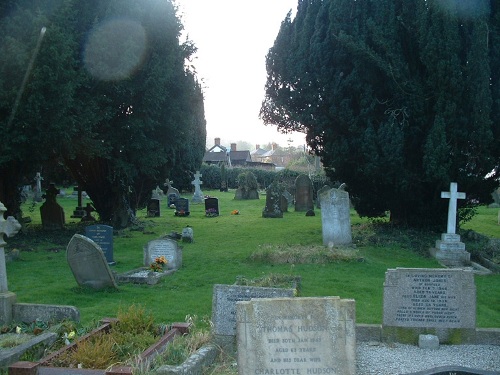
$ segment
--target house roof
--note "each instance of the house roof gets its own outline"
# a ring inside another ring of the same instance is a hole
[[[203,162],[226,162],[228,157],[227,158],[227,153],[223,151],[221,152],[214,152],[206,151],[203,158]]]
[[[213,145],[208,151],[209,152],[227,152],[227,148],[218,144]]]
[[[250,152],[247,150],[243,151],[230,151],[229,155],[232,163],[240,161],[251,161]]]

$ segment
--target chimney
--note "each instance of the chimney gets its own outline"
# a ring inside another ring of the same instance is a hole
[[[255,146],[256,150],[260,149],[260,145],[258,144],[256,144],[256,148]]]
[[[231,143],[231,151],[236,151],[236,143]]]
[[[272,145],[272,150],[275,150],[277,148],[277,144],[273,142]]]
[[[216,146],[220,146],[220,138],[215,138],[214,141],[214,143]]]

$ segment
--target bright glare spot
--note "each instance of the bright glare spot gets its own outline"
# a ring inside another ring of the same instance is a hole
[[[85,46],[84,55],[84,62],[87,69],[95,78],[108,81],[113,80],[120,80],[130,77],[141,64],[145,54],[147,43],[147,37],[144,28],[136,21],[125,19],[115,19],[99,24],[91,31]]]
[[[436,3],[444,10],[451,12],[456,12],[459,17],[464,18],[473,18],[480,17],[486,15],[489,11],[489,2],[473,0],[444,0]]]

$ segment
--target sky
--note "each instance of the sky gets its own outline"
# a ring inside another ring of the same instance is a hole
[[[276,126],[264,125],[258,116],[262,101],[265,93],[264,89],[267,77],[265,60],[268,50],[272,47],[279,30],[281,23],[289,11],[295,12],[298,0],[177,0],[182,23],[185,29],[185,34],[181,42],[187,37],[192,40],[198,49],[194,63],[199,79],[202,83],[204,94],[205,117],[207,122],[207,147],[214,146],[214,138],[221,138],[221,144],[225,146],[242,141],[254,146],[275,142],[284,147],[291,145],[297,147],[305,144],[305,136],[301,133],[284,134],[279,133]]]

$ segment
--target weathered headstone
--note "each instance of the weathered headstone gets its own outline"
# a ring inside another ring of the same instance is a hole
[[[262,212],[262,217],[267,218],[283,218],[282,203],[282,190],[277,182],[272,182],[266,190],[266,201],[265,206]]]
[[[185,198],[178,198],[175,202],[175,216],[189,216],[190,213],[189,200]]]
[[[5,255],[4,246],[6,243],[4,240],[4,235],[10,237],[16,234],[22,227],[14,217],[10,216],[5,219],[4,215],[7,210],[1,201],[0,203],[0,325],[10,324],[12,320],[12,307],[16,301],[16,295],[8,290],[8,285],[5,261]]]
[[[288,212],[288,208],[289,204],[288,199],[285,195],[281,194],[280,199],[280,208],[282,212]]]
[[[97,224],[85,227],[85,235],[99,245],[105,256],[106,260],[109,265],[113,265],[117,263],[113,259],[113,227],[108,225],[103,225]]]
[[[195,192],[194,193],[191,201],[194,203],[202,203],[204,199],[204,196],[202,192],[200,187],[203,183],[200,179],[202,176],[198,170],[194,176],[196,180],[192,181],[192,185],[193,184],[195,188]]]
[[[168,262],[166,266],[167,269],[177,269],[181,268],[182,264],[182,250],[178,245],[177,241],[171,239],[165,238],[167,239],[160,239],[149,241],[144,247],[144,265],[148,267],[155,262],[155,259],[159,257],[164,256]]]
[[[287,374],[291,375],[318,374],[354,375],[356,372],[355,301],[333,297],[321,298],[295,298],[257,299],[237,303],[238,374],[242,375]]]
[[[54,183],[51,183],[46,191],[46,195],[41,196],[46,199],[40,208],[41,220],[43,229],[50,230],[62,229],[65,223],[65,219],[64,212],[63,208],[56,201],[56,197],[60,190],[56,188]]]
[[[449,342],[451,337],[459,337],[465,341],[471,340],[475,332],[476,316],[476,291],[473,270],[461,269],[424,269],[399,268],[387,270],[384,284],[383,317],[383,336],[390,341],[416,343],[418,339],[418,334],[427,333],[432,330],[442,343]]]
[[[309,177],[305,174],[301,174],[296,178],[295,183],[295,211],[300,212],[306,212],[309,210],[314,210],[313,195],[313,190],[312,183]]]
[[[290,207],[294,206],[294,197],[289,191],[285,189],[283,192],[283,196],[287,199],[288,205],[288,207]]]
[[[336,189],[330,189],[320,195],[321,205],[322,231],[323,237],[323,243],[325,246],[348,245],[352,244],[352,236],[350,216],[350,206],[349,195],[347,191]]]
[[[112,287],[117,287],[113,276],[110,270],[104,254],[99,245],[89,238],[82,235],[74,234],[67,247],[67,260],[73,274],[79,286],[88,286],[97,289],[102,289]]]
[[[294,297],[294,289],[258,287],[235,285],[228,285],[216,284],[213,289],[212,310],[212,321],[214,325],[214,335],[232,336],[236,336],[236,302],[241,301],[248,301],[254,298],[265,298]]]
[[[181,235],[182,242],[193,243],[194,241],[194,232],[192,228],[189,226],[185,226],[187,227],[183,228]]]
[[[148,203],[147,208],[147,216],[150,217],[159,217],[160,215],[160,200],[158,199],[151,198]]]
[[[158,185],[153,191],[152,189],[152,193],[151,197],[152,199],[156,199],[160,200],[162,199],[164,194],[163,190],[160,189]]]
[[[170,207],[173,203],[175,206],[175,202],[179,197],[180,199],[180,194],[178,190],[172,186],[173,181],[171,181],[167,178],[164,184],[167,188],[167,193],[166,191],[167,199],[167,206]]]
[[[447,232],[441,235],[441,240],[437,240],[434,248],[430,249],[431,254],[442,264],[446,266],[457,266],[459,267],[470,264],[470,254],[465,249],[465,243],[460,241],[460,235],[456,234],[457,210],[457,200],[466,198],[466,193],[458,192],[457,183],[453,182],[450,185],[450,192],[441,192],[441,198],[449,199],[447,227]]]
[[[205,201],[205,212],[206,216],[219,216],[219,205],[218,198],[214,197],[207,197],[209,198],[205,198],[204,203]]]

